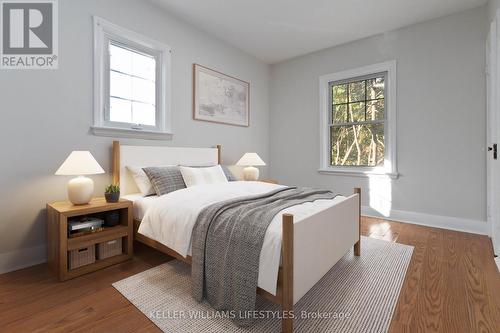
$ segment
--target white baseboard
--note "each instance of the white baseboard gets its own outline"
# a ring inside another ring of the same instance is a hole
[[[46,245],[22,249],[4,253],[0,253],[0,274],[39,264],[47,261]]]
[[[435,215],[408,211],[396,210],[391,210],[389,217],[385,216],[368,206],[362,206],[362,215],[380,218],[407,223],[427,226],[471,233],[484,235],[488,235],[488,230],[486,221],[467,219],[455,217]]]

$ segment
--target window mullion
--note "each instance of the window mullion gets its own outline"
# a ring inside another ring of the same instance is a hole
[[[346,121],[349,122],[350,116],[350,84],[348,83],[346,84],[347,90],[347,96],[346,113],[346,117],[347,117]]]
[[[110,67],[110,72],[113,72],[128,76],[132,78],[137,78],[146,81],[154,83],[157,81],[149,79],[136,75],[124,72],[115,69],[111,69]]]
[[[103,42],[103,51],[104,55],[102,71],[105,71],[104,78],[104,83],[101,88],[104,96],[102,97],[103,103],[103,113],[104,117],[103,121],[110,121],[111,117],[110,87],[111,74],[110,69],[111,68],[110,61],[110,53],[109,51],[110,41],[107,37]]]
[[[385,124],[385,120],[375,120],[373,121],[366,121],[356,122],[352,122],[334,123],[329,125],[334,126],[344,126],[361,125],[369,125],[374,124],[372,125],[381,124]]]
[[[367,120],[367,80],[365,80],[364,83],[364,91],[365,95],[363,96],[365,96],[364,101],[364,118],[366,122]]]

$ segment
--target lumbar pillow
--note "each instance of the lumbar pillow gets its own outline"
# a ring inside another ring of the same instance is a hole
[[[162,195],[181,189],[186,188],[183,178],[178,166],[166,166],[164,167],[149,167],[143,168],[143,170],[149,179],[157,195]]]
[[[155,194],[155,191],[148,177],[143,170],[142,167],[130,166],[126,167],[131,174],[138,188],[143,196],[146,196]]]
[[[234,174],[227,165],[220,165],[224,174],[229,182],[238,180]],[[196,168],[205,168],[209,166],[189,166],[187,167]]]
[[[224,183],[229,182],[220,165],[215,165],[217,166],[198,168],[187,167],[181,166],[180,171],[187,187],[196,186],[194,185],[211,184]]]

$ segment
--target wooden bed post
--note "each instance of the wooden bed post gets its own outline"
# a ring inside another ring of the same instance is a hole
[[[221,152],[222,146],[219,144],[217,144],[216,147],[218,151],[217,156],[218,160],[218,164],[221,164]]]
[[[115,185],[120,185],[120,142],[118,141],[113,141],[113,148],[112,175],[112,183]]]
[[[293,223],[294,217],[290,214],[283,214],[282,221],[282,267],[283,271],[282,278],[282,298],[281,302],[283,314],[282,323],[282,333],[293,333],[293,318],[291,317],[294,303],[293,294],[293,256],[294,248],[293,244],[294,238],[294,228]]]
[[[354,255],[356,256],[360,256],[361,248],[360,235],[361,237],[361,188],[354,188],[354,193],[359,195],[359,211],[358,230],[358,240],[354,245]]]

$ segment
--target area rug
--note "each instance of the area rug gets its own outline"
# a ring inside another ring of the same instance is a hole
[[[387,332],[413,251],[414,247],[365,237],[362,237],[362,252],[360,257],[354,257],[352,249],[294,306],[294,332]],[[190,266],[179,261],[174,260],[114,283],[114,287],[157,326],[164,332],[172,333],[211,332],[280,332],[281,326],[279,307],[258,296],[256,312],[251,314],[256,319],[251,327],[241,328],[233,324],[231,317],[235,313],[214,311],[207,303],[198,303],[191,297]]]

